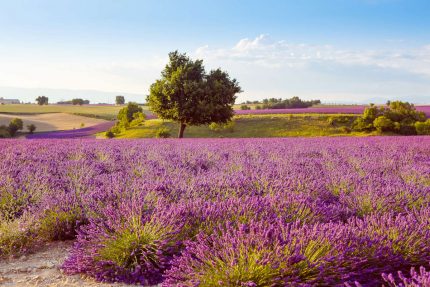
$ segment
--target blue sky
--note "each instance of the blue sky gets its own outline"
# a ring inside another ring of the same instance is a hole
[[[189,1],[74,0],[38,1],[0,0],[0,96],[30,101],[40,94],[46,94],[54,101],[76,96],[86,97],[95,102],[112,102],[114,94],[125,94],[129,100],[142,102],[150,85],[159,75],[167,60],[167,53],[176,49],[193,57],[203,59],[208,69],[220,67],[239,80],[244,91],[239,97],[239,101],[261,99],[267,97],[290,97],[296,95],[307,99],[318,98],[328,103],[349,103],[384,102],[389,99],[401,99],[419,103],[430,103],[430,1],[398,0],[379,0],[223,1]]]

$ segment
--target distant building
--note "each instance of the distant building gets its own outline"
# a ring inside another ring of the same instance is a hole
[[[20,101],[17,99],[5,99],[2,97],[0,97],[0,104],[20,104]]]

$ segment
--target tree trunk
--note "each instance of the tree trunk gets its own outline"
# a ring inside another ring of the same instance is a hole
[[[183,138],[184,131],[186,127],[186,124],[182,123],[181,123],[179,132],[178,137],[179,138]]]

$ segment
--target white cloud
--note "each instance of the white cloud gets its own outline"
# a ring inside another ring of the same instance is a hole
[[[225,48],[211,49],[208,45],[198,48],[195,53],[197,57],[213,60],[223,60],[252,63],[272,68],[293,67],[300,68],[316,62],[329,62],[346,65],[350,65],[373,66],[381,68],[396,69],[428,76],[430,77],[430,45],[406,50],[393,49],[375,50],[370,49],[366,50],[341,49],[328,45],[316,45],[288,43],[287,41],[271,41],[266,35],[262,34],[254,39],[243,38],[234,46],[230,48]]]
[[[421,103],[425,102],[430,103],[430,46],[417,47],[408,49],[387,48],[383,49],[351,49],[339,48],[332,45],[314,45],[303,43],[291,43],[287,41],[273,41],[266,35],[260,35],[253,39],[242,39],[230,47],[212,48],[207,45],[197,49],[193,56],[204,60],[206,65],[211,68],[221,67],[229,72],[231,76],[237,78],[245,92],[239,96],[239,101],[250,99],[259,99],[267,97],[288,97],[296,95],[307,99],[316,98],[331,102],[366,102],[370,100],[383,102],[389,99],[399,98]]]

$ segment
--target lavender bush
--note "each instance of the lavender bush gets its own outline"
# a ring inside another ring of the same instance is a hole
[[[187,140],[137,140],[99,141],[87,139],[77,140],[4,140],[0,142],[0,256],[7,256],[38,247],[38,242],[74,239],[75,244],[62,269],[69,274],[83,273],[102,281],[135,283],[151,285],[160,283],[164,286],[352,286],[427,286],[428,275],[423,269],[408,276],[403,275],[430,262],[430,137],[370,137],[366,138],[322,138]]]

